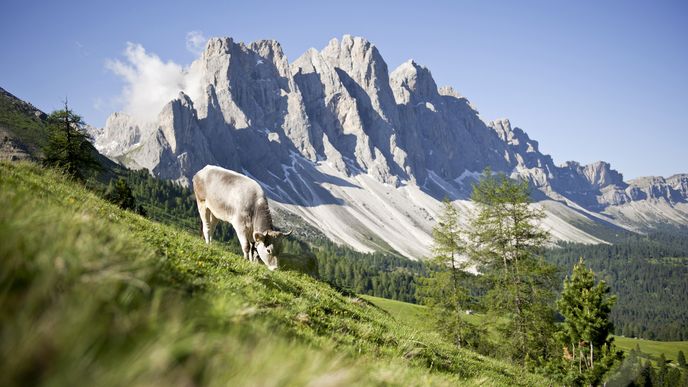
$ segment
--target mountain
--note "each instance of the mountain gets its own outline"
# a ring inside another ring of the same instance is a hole
[[[30,103],[19,98],[0,87],[0,160],[18,161],[23,160],[40,161],[43,157],[43,147],[47,144],[50,133],[48,115]],[[94,147],[89,145],[91,150],[103,169],[96,175],[99,180],[106,182],[115,175],[123,172],[123,168],[98,152]]]
[[[20,99],[4,89],[0,87],[0,160],[33,160],[39,158],[41,154],[41,147],[45,144],[47,137],[46,121],[47,115],[43,112],[31,104]]]
[[[186,70],[198,80],[193,90],[180,91],[179,96],[167,104],[153,122],[140,122],[124,113],[114,113],[103,128],[92,130],[99,151],[131,168],[146,168],[156,176],[188,184],[193,174],[208,163],[244,172],[262,183],[281,221],[303,219],[306,223],[296,231],[314,228],[335,242],[348,244],[361,251],[391,250],[414,259],[428,255],[432,228],[444,197],[449,197],[465,211],[472,211],[471,185],[485,167],[527,180],[535,188],[534,197],[548,215],[544,223],[556,239],[601,244],[619,234],[664,225],[688,225],[688,174],[626,180],[605,161],[583,166],[575,162],[555,165],[551,156],[539,152],[538,143],[505,119],[485,123],[470,102],[449,86],[438,87],[428,69],[410,60],[391,72],[376,47],[365,39],[346,35],[341,40],[334,39],[322,50],[311,49],[290,64],[277,41],[265,40],[244,44],[229,38],[211,38],[201,56]]]

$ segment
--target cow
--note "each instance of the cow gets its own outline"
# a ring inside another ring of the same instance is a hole
[[[203,236],[207,244],[211,243],[213,232],[219,220],[229,222],[233,227],[240,242],[244,258],[252,262],[257,261],[255,252],[270,270],[276,269],[278,265],[278,250],[280,238],[292,234],[274,230],[267,199],[260,185],[254,180],[242,174],[216,166],[208,165],[194,175],[192,182],[198,209],[202,223]]]

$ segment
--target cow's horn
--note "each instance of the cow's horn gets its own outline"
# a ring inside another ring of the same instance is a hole
[[[283,237],[284,235],[285,237],[291,235],[293,231],[294,230],[291,230],[285,233],[283,233]]]

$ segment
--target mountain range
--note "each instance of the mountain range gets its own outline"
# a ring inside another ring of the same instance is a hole
[[[163,107],[155,120],[144,122],[122,112],[111,114],[103,128],[90,128],[98,151],[130,168],[147,168],[153,175],[188,185],[193,174],[209,163],[245,173],[260,182],[271,201],[278,223],[296,228],[296,234],[312,232],[361,251],[385,250],[397,252],[415,260],[429,255],[432,242],[431,231],[446,196],[467,215],[475,208],[469,200],[472,185],[485,168],[529,181],[536,204],[548,214],[542,226],[550,230],[555,240],[603,244],[626,232],[641,232],[658,227],[688,225],[688,173],[667,177],[645,177],[627,181],[605,161],[584,165],[571,161],[557,166],[522,129],[514,126],[507,119],[485,122],[471,103],[450,86],[438,87],[428,69],[410,59],[391,72],[375,45],[365,39],[346,35],[341,40],[333,39],[321,50],[311,49],[290,64],[278,42],[268,39],[245,44],[226,37],[210,39],[202,55],[186,70],[196,80],[192,90],[185,90]]]

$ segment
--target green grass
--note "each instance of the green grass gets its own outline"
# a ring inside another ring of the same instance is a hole
[[[185,231],[156,223],[108,204],[89,191],[58,174],[31,164],[0,163],[0,309],[0,373],[3,385],[267,385],[407,385],[549,385],[549,381],[515,367],[452,346],[434,335],[397,322],[392,315],[358,298],[345,296],[327,285],[302,274],[288,271],[269,272],[265,267],[244,261],[221,245],[206,246],[200,238]]]
[[[638,345],[641,352],[648,355],[653,358],[659,358],[660,354],[664,354],[667,360],[677,361],[678,352],[682,350],[688,357],[688,341],[674,341],[668,342],[629,338],[627,337],[615,336],[615,344],[621,349],[627,352],[634,348]]]
[[[28,147],[30,152],[36,157],[38,150],[46,143],[48,135],[45,122],[31,113],[24,110],[28,108],[24,103],[13,99],[4,95],[0,94],[0,127],[4,127],[12,134],[20,139]]]
[[[420,331],[427,331],[433,329],[428,325],[427,313],[427,309],[425,306],[367,295],[362,295],[361,297],[387,312],[398,321],[408,325],[408,326]]]
[[[364,295],[362,297],[388,313],[398,321],[403,323],[419,331],[429,332],[433,330],[432,322],[428,315],[428,309],[426,306],[372,296]],[[487,315],[478,313],[473,314],[467,314],[462,316],[466,321],[476,326],[483,326]],[[491,340],[496,342],[499,338],[495,327],[489,326],[488,333]]]
[[[365,299],[384,310],[397,320],[419,331],[430,331],[432,328],[427,317],[427,308],[424,306],[393,300],[370,296],[361,296]],[[678,351],[682,350],[688,356],[688,341],[676,341],[670,342],[656,341],[615,336],[614,341],[617,347],[627,353],[638,345],[641,352],[649,358],[654,360],[658,359],[661,354],[664,354],[667,360],[677,361]],[[466,315],[466,320],[475,325],[481,325],[484,321],[485,315],[476,313],[472,315]],[[494,339],[498,338],[494,335]]]

